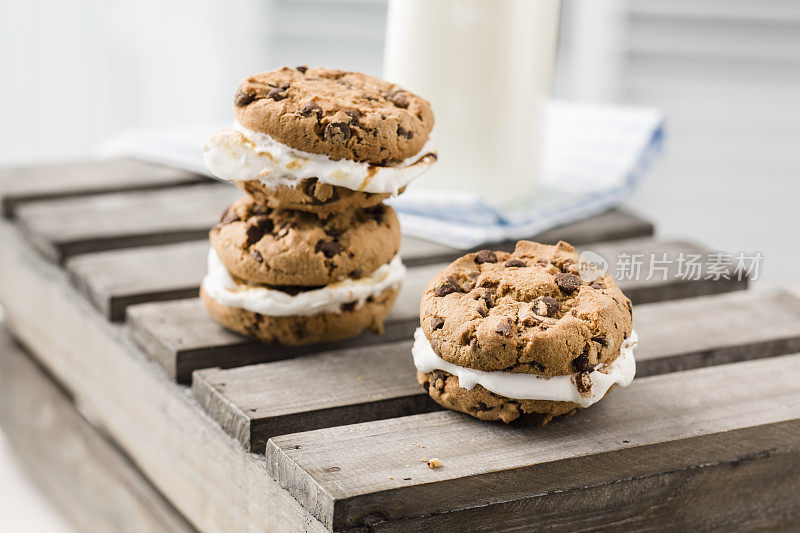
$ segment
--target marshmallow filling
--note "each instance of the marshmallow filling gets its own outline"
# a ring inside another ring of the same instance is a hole
[[[250,130],[237,123],[233,127],[212,134],[203,146],[204,162],[211,173],[219,179],[231,181],[243,181],[258,180],[269,188],[284,186],[296,187],[303,179],[316,178],[321,182],[367,193],[385,193],[396,195],[414,179],[426,171],[436,160],[436,154],[429,141],[417,154],[394,165],[381,166],[346,159],[336,160],[320,154],[313,154],[295,149],[279,142],[267,134]]]
[[[208,274],[203,278],[202,286],[206,294],[224,306],[244,309],[256,313],[269,316],[287,316],[310,315],[328,312],[340,312],[343,304],[354,304],[358,308],[371,297],[376,297],[385,290],[391,288],[399,288],[405,276],[405,268],[399,256],[395,256],[389,263],[383,265],[367,276],[357,279],[345,279],[318,288],[292,293],[265,286],[241,284],[236,281],[218,257],[213,247],[208,254]]]
[[[518,400],[542,400],[574,402],[584,407],[588,407],[601,399],[613,385],[628,386],[633,380],[635,373],[635,363],[633,351],[638,339],[634,330],[622,344],[619,356],[609,364],[596,366],[592,371],[551,377],[534,374],[517,373],[498,371],[481,371],[452,364],[439,357],[434,351],[421,328],[417,328],[412,352],[415,365],[420,372],[428,373],[438,369],[458,377],[460,387],[469,390],[478,384],[495,394]]]

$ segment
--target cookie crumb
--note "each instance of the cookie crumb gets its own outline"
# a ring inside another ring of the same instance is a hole
[[[442,467],[442,462],[439,458],[434,458],[428,461],[427,462],[427,466],[432,469],[438,468]]]

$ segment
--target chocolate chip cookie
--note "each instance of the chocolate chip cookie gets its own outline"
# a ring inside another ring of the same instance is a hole
[[[465,255],[449,265],[430,282],[423,295],[420,308],[421,337],[415,345],[415,363],[418,349],[432,350],[418,375],[419,382],[438,403],[483,419],[510,421],[524,414],[538,423],[545,423],[552,417],[573,412],[589,403],[586,396],[594,394],[592,402],[598,400],[616,383],[624,385],[632,378],[632,306],[610,276],[604,275],[589,282],[580,278],[579,257],[571,245],[560,241],[555,247],[521,240],[512,253],[485,250]],[[519,374],[529,374],[532,389],[545,391],[547,398],[527,397],[515,398],[490,390],[493,383],[520,383]],[[456,372],[477,383],[470,387],[461,387]],[[571,401],[563,400],[549,388],[559,387]],[[613,372],[627,375],[612,383]],[[620,355],[631,352],[622,362]]]
[[[388,288],[374,296],[370,296],[362,303],[345,303],[335,312],[323,312],[310,315],[286,316],[272,316],[251,311],[247,309],[223,305],[209,295],[205,289],[201,288],[201,298],[213,319],[224,327],[269,344],[276,343],[289,346],[297,346],[320,342],[336,341],[357,336],[367,329],[379,334],[383,333],[383,323],[393,304],[398,292],[398,288]]]
[[[303,211],[275,210],[257,202],[252,197],[243,197],[227,208],[219,222],[210,232],[210,242],[222,262],[232,275],[250,283],[277,286],[323,286],[347,278],[361,278],[390,262],[397,254],[400,242],[399,222],[393,209],[383,204],[363,209],[352,209],[324,219]]]
[[[267,134],[289,147],[306,152],[325,155],[335,159],[346,159],[378,165],[385,165],[404,160],[420,152],[428,139],[434,121],[429,102],[396,85],[364,74],[324,68],[284,67],[251,76],[237,88],[234,99],[235,114],[240,124],[253,131]]]
[[[257,202],[280,210],[299,210],[311,213],[323,218],[352,209],[375,207],[391,196],[391,193],[368,193],[321,182],[315,178],[303,179],[297,186],[290,186],[282,185],[271,187],[258,180],[236,181],[235,184]]]

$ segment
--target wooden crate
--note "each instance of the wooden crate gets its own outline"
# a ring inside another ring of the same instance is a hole
[[[115,529],[113,519],[149,530],[257,531],[398,530],[408,531],[787,528],[800,527],[800,354],[800,300],[788,291],[746,291],[746,278],[683,280],[668,271],[668,278],[619,283],[636,303],[635,326],[640,336],[637,381],[579,415],[541,428],[480,422],[462,414],[440,410],[415,383],[410,344],[421,288],[442,265],[463,252],[444,246],[404,237],[400,253],[411,268],[383,337],[367,333],[355,340],[299,349],[260,345],[211,323],[195,295],[204,270],[207,230],[237,192],[231,187],[151,165],[110,161],[70,165],[76,179],[63,179],[59,166],[0,173],[0,198],[7,217],[0,227],[0,294],[10,332],[31,351],[32,359],[15,348],[3,348],[1,420],[13,443],[37,442],[23,458],[57,496],[79,467],[41,443],[73,438],[90,451],[80,459],[89,473],[62,504],[86,522],[95,515],[97,529]],[[620,253],[701,253],[706,250],[692,243],[655,239],[652,225],[627,212],[615,210],[532,237],[548,243],[563,238],[611,258]],[[69,424],[53,428],[28,422],[31,401],[42,395]],[[77,512],[95,493],[118,493],[102,499],[104,513]],[[430,470],[423,459],[440,458],[444,467]],[[35,176],[28,189],[20,176]]]

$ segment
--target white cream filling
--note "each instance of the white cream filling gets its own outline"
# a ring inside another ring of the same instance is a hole
[[[462,367],[445,361],[434,352],[422,329],[418,328],[415,333],[415,340],[412,350],[415,365],[419,371],[426,373],[436,370],[441,370],[458,377],[460,387],[470,390],[477,384],[494,393],[517,400],[537,400],[568,401],[587,407],[600,400],[613,385],[628,386],[633,380],[635,373],[635,362],[633,352],[638,338],[634,330],[622,344],[619,356],[608,365],[600,365],[588,374],[591,384],[590,390],[585,394],[580,393],[576,384],[577,374],[548,377],[538,375],[497,371],[483,371]]]
[[[213,133],[203,146],[204,162],[211,173],[220,179],[232,181],[259,180],[268,187],[286,186],[295,187],[302,179],[315,178],[322,182],[368,193],[387,193],[395,195],[415,178],[425,172],[435,161],[435,157],[428,157],[433,151],[430,141],[415,155],[393,166],[378,166],[346,159],[335,160],[323,155],[300,151],[279,142],[267,134],[249,130],[237,122],[232,128]]]
[[[340,312],[342,304],[356,302],[357,307],[362,305],[369,296],[376,296],[386,289],[400,287],[405,275],[405,268],[399,256],[378,268],[368,276],[357,279],[345,279],[320,288],[304,291],[294,295],[264,286],[249,286],[236,283],[212,247],[208,256],[208,274],[203,278],[202,286],[206,294],[224,306],[238,308],[269,316],[285,316],[312,315],[325,312]]]

